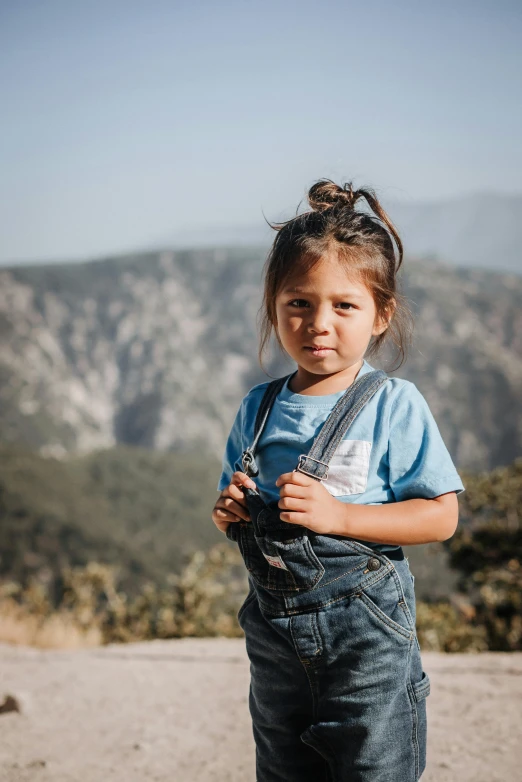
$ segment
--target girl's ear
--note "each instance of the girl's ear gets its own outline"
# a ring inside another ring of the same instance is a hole
[[[383,333],[389,326],[396,308],[396,300],[391,298],[386,307],[385,312],[380,315],[377,315],[374,322],[374,327],[372,331],[372,336],[377,336]]]

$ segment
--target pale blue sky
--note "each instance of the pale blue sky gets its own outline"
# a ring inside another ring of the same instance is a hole
[[[0,261],[79,258],[169,243],[181,232],[207,226],[263,224],[263,213],[272,220],[291,216],[312,181],[324,176],[374,186],[384,198],[414,201],[440,199],[478,191],[520,192],[521,161],[522,5],[518,2],[340,2],[184,2],[92,0],[0,0],[0,96],[3,116],[0,131],[0,203],[2,218]]]

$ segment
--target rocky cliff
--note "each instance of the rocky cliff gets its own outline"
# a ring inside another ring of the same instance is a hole
[[[119,443],[134,444],[162,450],[202,449],[218,458],[241,397],[252,384],[268,379],[257,364],[256,315],[260,302],[263,249],[243,248],[164,251],[79,264],[8,268],[0,271],[0,440],[21,443],[45,453],[87,452]],[[458,467],[484,469],[511,462],[521,452],[522,340],[522,277],[468,269],[457,269],[438,263],[408,261],[402,284],[416,318],[416,339],[407,364],[396,374],[414,381],[427,399]],[[269,365],[272,376],[291,371],[292,365],[275,356]]]

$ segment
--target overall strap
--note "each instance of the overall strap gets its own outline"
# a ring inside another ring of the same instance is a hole
[[[301,454],[296,469],[318,480],[327,479],[329,463],[340,442],[360,411],[379,388],[387,381],[388,377],[382,370],[373,370],[357,379],[346,391],[333,408],[311,448],[308,455]],[[243,471],[250,477],[255,477],[260,473],[254,455],[258,442],[276,398],[286,381],[293,376],[294,372],[288,375],[273,381],[267,386],[257,414],[254,429],[254,443],[242,453]]]
[[[348,388],[343,396],[337,402],[313,443],[308,455],[301,454],[296,469],[318,480],[325,480],[328,476],[329,464],[339,444],[355,419],[365,405],[388,379],[387,374],[381,370],[373,370],[360,377]]]
[[[254,443],[244,451],[242,455],[242,461],[243,471],[250,477],[256,477],[259,473],[259,469],[255,460],[254,455],[256,447],[276,398],[287,379],[291,377],[295,372],[288,375],[274,380],[270,382],[266,389],[258,410],[255,422],[254,431]]]

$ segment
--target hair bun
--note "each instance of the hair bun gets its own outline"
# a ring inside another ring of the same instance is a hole
[[[308,193],[308,201],[311,208],[315,211],[321,212],[334,206],[339,205],[345,206],[353,209],[357,201],[361,196],[361,192],[353,190],[352,182],[345,183],[342,188],[331,180],[325,179],[317,182],[311,187]]]

